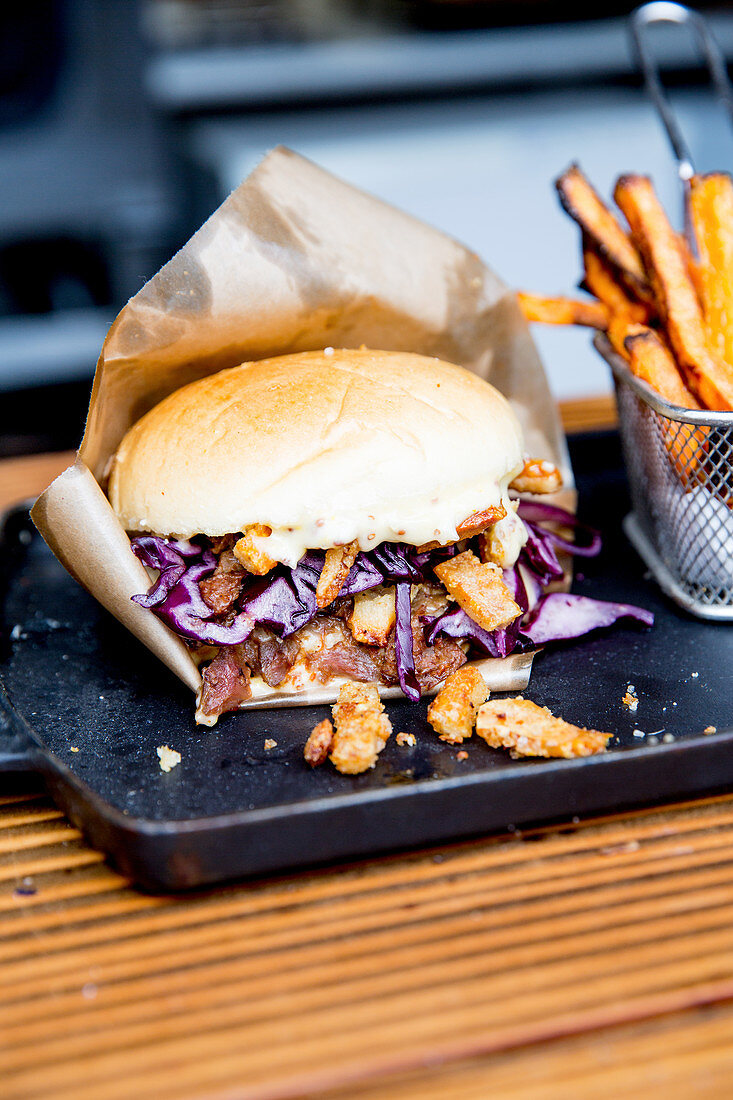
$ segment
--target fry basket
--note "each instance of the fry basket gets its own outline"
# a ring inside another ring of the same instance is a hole
[[[623,522],[624,531],[664,592],[683,608],[700,618],[733,621],[733,413],[685,409],[669,404],[642,381],[633,376],[604,334],[598,333],[593,344],[610,366],[614,377],[619,426],[633,509]]]

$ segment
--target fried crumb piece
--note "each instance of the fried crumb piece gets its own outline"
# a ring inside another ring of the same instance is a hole
[[[171,748],[167,745],[162,745],[157,747],[156,751],[159,759],[159,764],[161,771],[168,773],[181,762],[182,757],[178,751]]]
[[[397,744],[402,747],[415,747],[417,740],[414,734],[406,732],[399,732],[395,739]]]
[[[464,750],[460,750],[456,755],[456,760],[461,761],[468,759],[468,752]]]
[[[264,749],[267,751],[277,747],[278,742],[271,738],[267,738],[264,742]]]
[[[313,728],[306,742],[304,749],[304,759],[313,767],[322,765],[328,757],[332,747],[334,736],[333,725],[329,719],[324,719]]]
[[[355,640],[360,643],[375,646],[385,646],[395,623],[395,588],[377,587],[355,595],[353,609],[347,620],[348,625]]]
[[[323,568],[320,574],[316,590],[316,602],[319,609],[326,607],[336,599],[353,565],[359,551],[359,545],[356,540],[348,544],[327,550]]]
[[[504,747],[512,750],[515,755],[571,758],[603,752],[611,735],[594,730],[577,727],[552,714],[548,708],[538,706],[528,699],[513,699],[493,700],[479,707],[476,724],[476,732],[492,748]]]
[[[270,536],[272,531],[269,526],[261,524],[253,524],[246,528],[242,537],[235,544],[232,549],[235,556],[245,570],[255,575],[266,575],[277,563],[263,550],[255,543],[255,538],[265,538]]]
[[[507,513],[503,504],[499,503],[488,508],[471,514],[458,525],[456,530],[461,539],[469,538],[484,531],[506,517]]]
[[[500,568],[492,563],[482,563],[470,549],[437,565],[434,571],[449,593],[478,625],[489,631],[505,627],[522,613],[503,580]]]
[[[512,490],[521,493],[545,494],[554,492],[562,486],[562,476],[559,470],[552,462],[535,458],[528,458],[525,462],[522,470],[509,485]]]
[[[429,723],[438,734],[440,739],[450,744],[460,744],[472,735],[477,708],[488,699],[489,692],[481,673],[472,666],[464,665],[448,677],[437,695],[428,708],[427,717]]]
[[[70,746],[70,752],[73,753],[77,753],[80,751],[78,746]]]
[[[639,700],[635,688],[633,684],[628,684],[625,694],[622,699],[622,703],[626,706],[631,713],[636,713],[638,708]]]
[[[717,732],[717,727],[712,725],[708,725],[703,731],[704,734],[707,735],[713,734]]]
[[[393,728],[380,701],[377,684],[354,683],[343,684],[339,691],[338,702],[332,707],[335,729],[330,758],[336,769],[344,774],[358,774],[375,766],[379,752],[384,748]]]

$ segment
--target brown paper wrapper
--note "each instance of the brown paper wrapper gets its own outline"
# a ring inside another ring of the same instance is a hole
[[[67,570],[194,692],[202,678],[184,643],[148,611],[131,602],[130,596],[149,587],[148,575],[130,550],[129,541],[102,490],[112,457],[128,428],[157,402],[182,385],[243,361],[330,346],[412,351],[458,363],[491,381],[510,399],[522,423],[528,452],[555,461],[570,488],[561,495],[565,506],[574,506],[573,482],[564,438],[544,370],[513,293],[472,253],[456,241],[343,182],[287,149],[279,148],[268,155],[171,260],[124,307],[108,332],[96,369],[86,428],[76,463],[57,478],[41,496],[30,514],[44,538]],[[509,657],[504,672],[492,666],[494,689],[522,687]],[[259,706],[293,705],[293,700],[275,692],[256,701]],[[317,702],[332,701],[336,691],[327,688]]]

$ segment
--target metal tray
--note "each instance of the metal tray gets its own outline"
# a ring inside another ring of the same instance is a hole
[[[622,534],[621,519],[629,504],[616,435],[577,436],[570,446],[579,483],[581,518],[603,528],[605,543],[601,557],[581,563],[574,590],[589,595],[638,603],[654,610],[658,620],[651,631],[621,625],[588,639],[544,651],[536,658],[528,696],[574,722],[615,733],[609,753],[572,761],[514,760],[475,738],[465,745],[469,758],[457,760],[457,750],[439,742],[425,722],[425,704],[388,703],[394,729],[416,733],[416,748],[400,748],[392,737],[374,770],[358,778],[339,775],[328,764],[312,772],[301,757],[308,730],[329,712],[326,707],[252,711],[225,717],[212,732],[194,726],[191,695],[65,574],[19,510],[7,517],[2,543],[0,610],[4,641],[0,657],[0,770],[29,769],[41,772],[58,805],[125,874],[152,890],[175,890],[239,877],[349,858],[722,789],[733,783],[733,631],[728,625],[694,620],[660,594]],[[156,747],[164,743],[180,751],[183,762],[167,775],[159,769]],[[634,715],[621,701],[630,682],[641,699]],[[269,752],[263,746],[267,737],[278,742]]]

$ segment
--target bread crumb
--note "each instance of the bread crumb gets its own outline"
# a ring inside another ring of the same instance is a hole
[[[78,747],[79,746],[70,746],[70,752],[74,753],[78,753],[80,751]]]
[[[462,761],[468,759],[468,751],[462,750],[457,753],[456,758],[458,761]]]
[[[266,751],[277,747],[278,742],[271,738],[267,738],[264,742],[264,748]]]
[[[709,725],[704,729],[703,734],[708,735],[713,734],[717,732],[717,727],[713,726],[714,725]]]
[[[417,744],[417,740],[414,734],[405,732],[398,732],[395,739],[397,744],[402,747],[406,746],[413,747]]]
[[[698,678],[699,676],[699,672],[695,671],[691,673],[691,677],[694,678]]]
[[[638,709],[639,699],[636,693],[635,686],[632,684],[627,684],[626,692],[622,700],[623,705],[625,705],[631,713],[635,713]]]
[[[181,754],[167,745],[162,745],[157,747],[156,751],[158,756],[160,769],[164,772],[168,773],[181,762]]]

